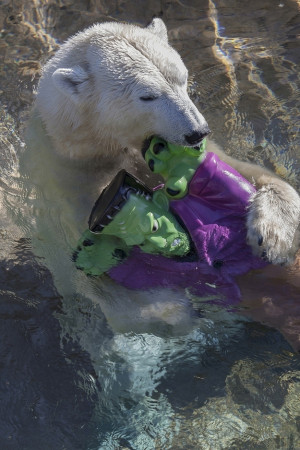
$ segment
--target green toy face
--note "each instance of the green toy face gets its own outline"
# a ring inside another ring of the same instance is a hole
[[[149,147],[145,152],[144,157],[151,171],[161,174],[165,181],[165,193],[169,199],[179,199],[184,197],[188,191],[188,184],[198,167],[205,158],[205,149],[206,143],[205,139],[200,146],[196,148],[180,146],[168,143],[160,138],[154,137],[151,141]]]
[[[148,200],[144,197],[135,194],[131,194],[127,202],[117,214],[114,218],[112,222],[105,227],[101,234],[104,235],[111,235],[119,237],[129,246],[137,245],[141,246],[141,250],[147,253],[162,254],[166,256],[182,256],[189,252],[190,246],[189,240],[185,232],[171,213],[166,210],[166,203],[163,198],[163,194],[157,193],[159,195],[154,195],[153,200]]]

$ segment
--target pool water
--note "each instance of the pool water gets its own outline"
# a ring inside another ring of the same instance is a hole
[[[68,211],[61,210],[57,199],[69,195],[66,170],[47,150],[42,138],[34,151],[25,145],[25,131],[41,66],[67,37],[96,21],[120,20],[147,24],[155,14],[163,17],[169,31],[169,40],[181,55],[190,72],[190,94],[210,125],[214,139],[231,155],[265,165],[285,178],[300,191],[299,97],[299,3],[295,0],[249,2],[222,0],[126,2],[65,0],[58,1],[2,1],[0,13],[1,31],[1,91],[0,264],[1,289],[0,400],[0,449],[27,450],[194,449],[300,449],[300,356],[277,330],[246,318],[238,312],[207,304],[200,299],[174,291],[130,293],[105,277],[100,281],[91,281],[74,268],[70,257],[76,234]],[[78,169],[78,179],[83,183],[83,176]],[[57,183],[65,178],[65,186]]]

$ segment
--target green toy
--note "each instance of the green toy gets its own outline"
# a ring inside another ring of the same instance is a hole
[[[170,144],[154,136],[144,154],[144,158],[153,172],[161,174],[166,181],[164,188],[154,192],[149,189],[141,182],[124,170],[120,171],[111,183],[102,193],[96,203],[89,219],[89,230],[85,231],[80,240],[77,249],[74,253],[73,258],[76,262],[76,266],[89,275],[100,275],[115,266],[128,257],[133,246],[139,246],[142,252],[150,254],[161,254],[168,258],[176,256],[181,257],[188,254],[191,248],[191,243],[189,235],[179,223],[175,216],[169,210],[169,198],[177,199],[185,196],[188,190],[188,184],[205,155],[205,141],[197,148],[184,147]]]
[[[188,183],[205,156],[205,141],[197,148],[184,147],[176,145],[168,144],[162,139],[154,137],[144,154],[144,158],[153,172],[162,174],[166,181],[165,188],[152,192],[141,182],[124,170],[120,171],[111,183],[102,193],[95,205],[90,217],[89,224],[90,229],[84,232],[73,255],[77,267],[83,270],[87,275],[100,275],[118,264],[129,255],[132,247],[138,245],[143,252],[151,254],[161,254],[166,257],[183,256],[189,253],[191,246],[189,236],[169,209],[169,198],[179,199],[185,196],[188,189]]]
[[[83,270],[87,275],[99,275],[107,271],[129,256],[132,247],[138,245],[143,252],[151,254],[162,254],[167,257],[184,256],[190,251],[190,240],[188,235],[173,215],[169,210],[169,200],[162,190],[152,192],[142,183],[124,170],[121,170],[106,189],[102,193],[95,205],[90,217],[89,223],[90,229],[84,232],[73,255],[77,267]]]

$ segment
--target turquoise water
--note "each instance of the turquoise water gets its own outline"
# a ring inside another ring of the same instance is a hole
[[[1,208],[0,227],[1,326],[0,365],[0,449],[137,449],[296,449],[300,447],[300,357],[278,331],[229,311],[204,304],[199,299],[173,292],[132,294],[105,279],[101,282],[90,282],[73,268],[70,257],[73,230],[66,211],[61,211],[56,199],[67,194],[66,187],[58,184],[66,172],[42,146],[35,153],[25,145],[24,132],[41,66],[65,38],[97,20],[129,20],[145,25],[154,14],[162,15],[168,27],[170,41],[179,51],[189,69],[191,95],[213,130],[213,138],[234,156],[263,164],[280,174],[299,189],[299,28],[299,4],[295,1],[240,2],[236,1],[132,2],[71,1],[58,2],[3,2],[1,8],[1,164],[0,193]],[[46,192],[36,179],[43,180],[48,187]]]

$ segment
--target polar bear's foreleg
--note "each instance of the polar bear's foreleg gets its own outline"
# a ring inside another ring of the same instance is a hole
[[[258,191],[252,196],[248,211],[247,220],[247,238],[255,254],[259,255],[274,264],[289,264],[293,262],[296,253],[299,248],[300,238],[300,197],[293,187],[271,172],[264,168],[247,162],[243,162],[228,156],[221,150],[213,144],[213,150],[218,156],[244,176],[248,180],[254,184]]]

